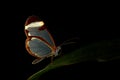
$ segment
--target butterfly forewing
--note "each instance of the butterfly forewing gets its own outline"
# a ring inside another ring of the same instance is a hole
[[[53,39],[51,35],[45,26],[43,21],[38,20],[39,19],[35,16],[31,16],[27,19],[26,24],[25,28],[26,26],[25,30],[27,33],[28,38],[30,36],[37,36],[41,37],[46,41],[53,47],[55,47],[55,44]],[[30,21],[34,21],[32,22],[30,24]],[[36,18],[37,20],[35,20]]]
[[[51,36],[47,30],[48,29],[40,30],[36,28],[30,28],[28,29],[29,33],[28,31],[28,36],[38,36],[42,38],[46,41],[52,46],[56,46],[54,44],[54,41],[53,41]]]

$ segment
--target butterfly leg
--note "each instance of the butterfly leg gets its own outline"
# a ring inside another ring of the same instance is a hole
[[[51,58],[51,65],[53,63],[54,55],[52,55]]]
[[[33,60],[32,64],[36,64],[40,62],[44,59],[46,58],[44,57],[42,58],[38,58],[34,60]]]

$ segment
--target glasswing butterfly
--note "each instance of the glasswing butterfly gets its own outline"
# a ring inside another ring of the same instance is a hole
[[[34,60],[33,60],[32,64],[36,64],[43,60],[44,59],[48,57],[52,57],[50,58],[53,59],[53,57],[58,55],[58,51],[59,52],[61,48],[60,46],[56,46],[53,38],[46,27],[46,26],[43,21],[40,20],[39,17],[32,15],[33,16],[29,16],[26,21],[25,24],[25,31],[24,29],[25,33],[26,37],[27,37],[25,43],[26,50],[27,50],[29,54],[37,58]]]

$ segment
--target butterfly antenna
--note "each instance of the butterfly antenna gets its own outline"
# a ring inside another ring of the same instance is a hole
[[[74,37],[76,38],[72,38],[67,40],[63,42],[60,46],[72,44],[77,43],[77,42],[71,40],[79,40],[81,38],[77,37]]]

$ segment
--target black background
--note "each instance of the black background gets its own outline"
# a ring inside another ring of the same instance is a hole
[[[80,39],[80,46],[84,46],[89,44],[103,40],[107,40],[116,38],[120,38],[119,35],[120,34],[119,29],[119,10],[118,5],[115,5],[106,3],[104,4],[84,2],[56,2],[44,2],[40,1],[36,2],[32,1],[33,2],[19,2],[15,1],[17,2],[13,2],[13,4],[7,6],[3,6],[1,13],[1,20],[2,20],[1,24],[3,25],[1,29],[1,40],[2,48],[1,55],[2,53],[1,60],[1,65],[3,66],[2,70],[2,74],[5,74],[4,78],[9,78],[13,80],[25,80],[31,75],[37,71],[41,69],[48,63],[49,63],[49,60],[44,61],[39,64],[35,65],[30,64],[34,58],[28,54],[28,53],[25,48],[25,41],[26,37],[24,31],[24,24],[28,16],[35,15],[40,17],[40,19],[44,21],[48,29],[52,35],[57,45],[61,44],[64,41],[71,38],[75,37],[79,37]]]

